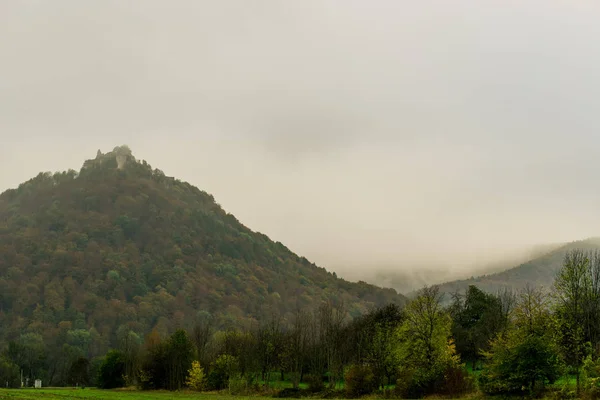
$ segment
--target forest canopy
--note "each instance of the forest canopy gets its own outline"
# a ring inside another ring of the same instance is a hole
[[[106,354],[109,348],[116,347],[124,332],[132,332],[141,337],[154,330],[167,337],[178,329],[191,329],[198,320],[209,318],[219,328],[251,326],[259,320],[275,313],[287,320],[300,308],[315,309],[322,303],[344,304],[350,317],[362,315],[372,308],[390,303],[403,304],[406,299],[391,289],[381,289],[363,282],[353,283],[345,281],[292,252],[282,244],[249,229],[220,207],[212,196],[187,183],[167,176],[144,161],[136,160],[128,146],[121,146],[106,154],[99,151],[95,159],[86,161],[79,172],[41,173],[32,179],[0,195],[0,327],[0,345],[6,346],[9,341],[27,346],[44,346],[57,352],[72,352],[74,358],[81,356],[89,358]]]

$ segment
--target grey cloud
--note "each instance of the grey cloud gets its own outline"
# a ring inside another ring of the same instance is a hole
[[[407,270],[424,267],[458,272],[533,245],[597,235],[600,218],[597,208],[600,192],[594,184],[599,141],[600,77],[599,8],[593,1],[570,4],[542,1],[373,1],[343,0],[289,2],[267,1],[114,1],[88,2],[61,0],[52,2],[8,0],[0,3],[0,58],[0,189],[14,186],[43,170],[75,168],[99,148],[105,150],[126,142],[139,157],[214,194],[218,201],[250,227],[264,232],[319,263],[354,278],[377,266]]]

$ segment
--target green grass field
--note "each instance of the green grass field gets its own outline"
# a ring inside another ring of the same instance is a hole
[[[190,399],[199,400],[232,400],[233,398],[241,400],[249,397],[236,396],[236,397],[219,394],[184,392],[152,391],[105,390],[95,389],[49,388],[47,389],[0,389],[0,399],[15,400],[46,399],[59,399],[63,400],[67,399],[112,400],[164,400],[171,399],[186,400]]]
[[[92,388],[81,389],[67,388],[19,389],[0,389],[0,400],[17,400],[46,399],[65,400],[63,399],[116,400],[165,400],[169,399],[184,400],[224,400],[265,399],[268,397],[260,396],[249,397],[245,396],[233,396],[220,393],[199,393],[188,391],[180,392],[158,391],[142,391],[122,389],[112,390],[104,390]],[[564,385],[575,387],[575,377],[562,377],[554,386],[558,388]],[[291,384],[286,382],[280,382],[271,386],[281,389],[287,387],[291,387]],[[475,393],[464,398],[473,399],[483,398],[478,394]]]
[[[270,398],[261,396],[253,397],[235,396],[213,393],[176,392],[160,391],[140,391],[85,389],[81,390],[57,388],[53,389],[0,389],[0,400],[17,400],[48,399],[61,400],[70,399],[79,400],[83,399],[96,400],[165,400],[169,399],[182,400],[241,400],[248,399],[257,400]],[[472,395],[464,398],[470,400],[480,400],[480,397]],[[320,400],[315,398],[311,398],[311,400]]]

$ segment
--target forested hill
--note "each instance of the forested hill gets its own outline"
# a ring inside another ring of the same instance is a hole
[[[364,283],[350,283],[296,255],[283,245],[245,227],[232,215],[225,212],[210,195],[189,184],[167,176],[144,161],[137,161],[127,146],[122,146],[107,154],[98,153],[95,159],[86,161],[79,172],[43,173],[14,189],[0,195],[0,336],[0,342],[15,339],[24,334],[40,335],[47,344],[75,337],[97,346],[96,354],[103,354],[115,341],[120,328],[143,335],[154,328],[164,335],[179,327],[190,328],[199,318],[211,318],[216,327],[248,325],[274,314],[287,318],[298,309],[314,309],[323,301],[343,303],[350,316],[359,315],[374,306],[404,302],[405,298],[391,289],[383,289]]]
[[[533,259],[513,268],[497,273],[475,277],[468,279],[449,282],[440,285],[440,290],[448,294],[458,292],[464,293],[467,288],[471,285],[475,285],[482,290],[491,293],[495,293],[506,288],[518,290],[524,288],[528,284],[537,287],[551,288],[557,273],[563,264],[565,254],[569,251],[574,249],[591,250],[600,250],[600,238],[591,238],[586,240],[577,241],[560,246],[539,257]],[[449,301],[449,296],[445,296],[445,300]]]

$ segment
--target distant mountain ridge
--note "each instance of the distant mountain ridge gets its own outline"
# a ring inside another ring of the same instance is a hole
[[[451,265],[440,265],[424,262],[420,264],[408,264],[404,266],[372,266],[368,272],[361,271],[362,278],[378,286],[394,288],[401,293],[405,293],[411,296],[419,289],[426,285],[439,284],[464,279],[468,276],[483,276],[503,272],[511,268],[542,256],[565,245],[565,243],[556,243],[527,246],[513,250],[499,259],[483,263],[462,265],[455,267]]]
[[[457,292],[463,292],[467,289],[469,285],[475,285],[480,289],[487,292],[494,293],[502,289],[507,288],[517,290],[524,288],[528,284],[535,286],[548,288],[552,287],[555,277],[561,267],[566,253],[571,250],[575,249],[590,250],[600,250],[600,238],[591,238],[583,240],[577,241],[566,244],[557,247],[543,255],[504,271],[479,276],[466,279],[452,281],[440,284],[440,291],[448,294]],[[413,294],[408,294],[409,297]]]
[[[253,324],[274,314],[290,319],[298,309],[312,310],[323,302],[343,303],[350,316],[357,316],[373,307],[392,303],[403,304],[407,299],[392,289],[384,289],[362,282],[349,282],[295,254],[282,244],[246,227],[219,206],[212,196],[189,184],[167,176],[144,161],[138,161],[126,145],[105,154],[99,151],[95,159],[86,161],[79,172],[42,173],[15,189],[7,190],[0,197],[0,343],[27,333],[43,336],[45,342],[52,343],[53,338],[73,332],[86,333],[97,348],[94,353],[103,354],[117,339],[117,332],[124,329],[143,335],[154,329],[165,335],[180,327],[189,328],[200,318],[210,318],[216,327]]]

